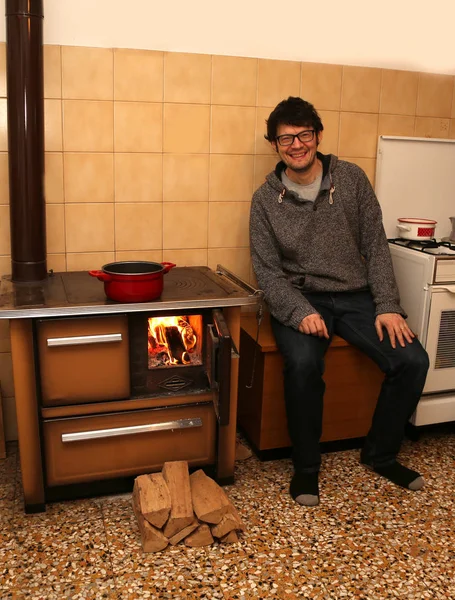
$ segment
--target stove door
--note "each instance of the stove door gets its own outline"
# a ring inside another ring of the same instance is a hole
[[[217,309],[212,311],[213,323],[207,325],[206,365],[207,373],[211,389],[213,393],[213,402],[219,425],[223,426],[229,425],[230,405],[231,356],[232,347],[232,339],[225,319],[221,310]]]
[[[430,361],[430,367],[423,393],[432,393],[455,390],[455,284],[446,286],[432,286],[431,291],[431,304],[428,328],[428,333],[425,347],[428,353]]]

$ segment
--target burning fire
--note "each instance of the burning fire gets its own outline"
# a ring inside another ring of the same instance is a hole
[[[175,316],[171,317],[156,317],[148,319],[148,341],[149,367],[175,365],[187,365],[193,362],[191,354],[195,351],[198,339],[196,334],[187,317],[181,316]]]

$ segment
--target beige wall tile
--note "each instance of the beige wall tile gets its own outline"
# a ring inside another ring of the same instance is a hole
[[[134,153],[117,153],[114,155],[115,165],[115,202],[162,202],[163,156],[160,154]]]
[[[164,139],[163,148],[164,152],[175,153],[209,153],[210,129],[210,107],[203,105],[179,104],[164,104]]]
[[[212,58],[210,55],[169,52],[164,55],[164,102],[190,103],[209,104],[211,92],[211,62]]]
[[[64,203],[63,176],[63,153],[57,153],[45,152],[45,199],[46,203]]]
[[[0,352],[10,352],[10,340],[9,321],[2,319],[0,322]]]
[[[67,252],[91,252],[114,251],[114,204],[101,203],[99,204],[66,204],[65,209],[66,239],[66,246]]]
[[[277,155],[273,156],[261,156],[259,155],[254,157],[254,180],[253,189],[255,190],[261,185],[265,182],[265,178],[268,174],[274,170],[279,159]]]
[[[8,153],[0,153],[0,204],[9,204],[9,178]]]
[[[157,103],[121,102],[116,102],[114,106],[114,144],[115,152],[162,152],[162,104]]]
[[[0,43],[0,97],[6,98],[7,94],[6,87],[6,43]]]
[[[163,156],[163,200],[174,202],[195,202],[199,201],[206,202],[208,198],[209,166],[209,155],[182,155],[171,154]]]
[[[377,153],[378,133],[378,115],[358,113],[341,113],[340,122],[339,155],[350,157],[371,158],[375,158]]]
[[[98,270],[104,265],[115,261],[114,252],[99,252],[89,253],[86,252],[82,253],[67,253],[67,271],[81,271]],[[100,286],[102,287],[104,283],[100,282]]]
[[[250,107],[212,106],[211,153],[254,154],[255,135],[256,113],[255,109]]]
[[[63,204],[48,204],[46,207],[46,229],[47,251],[50,253],[60,253],[65,252],[65,208]]]
[[[257,107],[256,112],[255,141],[255,154],[271,155],[276,156],[276,152],[268,141],[264,137],[267,132],[267,125],[266,123],[273,109],[269,107]]]
[[[62,46],[62,97],[66,99],[109,100],[113,100],[113,50],[108,48],[96,48],[84,47]]]
[[[114,202],[114,167],[113,154],[99,153],[71,153],[67,152],[64,156],[64,177],[65,203],[75,203],[86,202],[90,203],[109,202]]]
[[[414,135],[415,117],[411,116],[393,115],[379,114],[378,134],[379,136],[383,135],[402,136],[408,136],[412,137]]]
[[[451,139],[455,139],[455,119],[451,119],[450,121],[449,130],[449,138]]]
[[[8,254],[4,256],[0,256],[0,274],[1,276],[11,274],[11,259],[9,255],[9,251],[8,249]],[[1,206],[0,208],[0,217],[4,215],[1,215]]]
[[[249,246],[249,222],[250,204],[245,202],[215,202],[209,204],[209,229],[208,248],[237,248]]]
[[[253,190],[254,164],[254,157],[250,155],[212,155],[210,159],[210,186],[209,198],[211,202],[250,201]]]
[[[115,205],[115,247],[116,251],[127,250],[149,250],[162,248],[162,202],[158,203],[124,203]]]
[[[161,249],[155,249],[157,250],[138,251],[140,250],[130,251],[115,251],[115,261],[144,261],[157,262],[161,263],[164,259],[162,257],[163,253]]]
[[[204,202],[190,202],[183,204],[180,202],[167,202],[163,204],[163,250],[178,249],[200,249],[207,248],[208,208],[208,203]],[[179,222],[185,226],[178,227]]]
[[[66,264],[66,254],[47,254],[47,267],[48,271],[52,269],[55,273],[62,272],[66,272],[67,269]]]
[[[340,113],[335,111],[326,111],[321,110],[319,113],[324,127],[322,141],[319,146],[319,151],[325,154],[331,153],[337,155],[338,153],[339,129]]]
[[[0,99],[0,152],[8,152],[8,137],[7,116],[7,99]]]
[[[380,100],[380,112],[389,114],[400,115],[415,115],[417,102],[417,95],[419,76],[417,72],[383,69]]]
[[[415,130],[414,135],[417,137],[442,138],[447,138],[449,135],[450,119],[445,119],[421,117],[416,117],[415,124]]]
[[[343,157],[340,157],[340,160],[344,160],[356,164],[363,169],[373,187],[375,182],[376,163],[376,159],[370,158],[361,158],[351,157],[347,158]]]
[[[10,216],[9,205],[0,205],[0,255],[10,255],[10,224],[9,220]]]
[[[45,140],[45,150],[58,152],[63,150],[62,142],[62,101],[55,99],[46,99],[44,102],[44,120]]]
[[[216,269],[218,264],[219,264],[231,271],[240,278],[247,282],[250,280],[250,269],[251,263],[250,256],[250,252],[248,248],[233,248],[213,249],[209,248],[208,253],[208,266],[213,269]]]
[[[419,73],[418,96],[416,114],[419,116],[449,118],[451,115],[454,84],[454,77],[450,75],[446,75],[425,73]]]
[[[0,376],[1,388],[2,396],[7,397],[14,397],[14,386],[11,355],[9,352],[5,352],[0,354]]]
[[[342,73],[343,69],[342,65],[334,65],[318,63],[306,63],[302,63],[300,93],[302,98],[310,102],[315,106],[317,110],[339,110],[341,103],[341,95]]]
[[[257,59],[225,56],[212,56],[212,104],[232,105],[255,106],[256,102],[257,78]]]
[[[189,249],[181,250],[177,249],[165,250],[163,252],[163,260],[169,262],[175,263],[178,267],[187,266],[207,266],[208,262],[207,255],[208,252],[206,248],[200,249]]]
[[[113,152],[113,129],[114,125],[113,112],[113,102],[74,100],[64,100],[63,104],[64,120],[63,133],[64,151],[70,151],[93,152]]]
[[[16,412],[15,399],[14,397],[8,398],[3,397],[2,402],[3,402],[5,439],[7,441],[18,440],[17,419]]]
[[[341,102],[341,109],[344,111],[366,112],[377,113],[379,109],[379,104],[381,85],[381,69],[364,67],[344,66],[343,71]]]
[[[163,98],[163,78],[164,74],[163,63],[163,53],[154,51],[125,49],[114,49],[114,99],[122,101],[162,102]]]
[[[277,60],[259,59],[258,64],[258,85],[257,106],[271,106],[275,107],[279,102],[291,96],[299,96],[301,63],[299,62]]]
[[[53,45],[43,45],[43,64],[44,86],[44,98],[62,98],[62,69],[61,46]]]

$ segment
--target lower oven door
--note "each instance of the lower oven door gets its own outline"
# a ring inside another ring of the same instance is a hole
[[[426,346],[430,362],[430,366],[425,386],[424,393],[431,393],[455,390],[455,285],[431,286],[431,298]]]
[[[230,398],[231,392],[230,388],[231,376],[231,357],[233,348],[233,344],[229,330],[225,319],[221,310],[217,309],[212,312],[213,319],[213,323],[208,324],[206,358],[206,364],[207,374],[213,395],[213,402],[219,425],[223,426],[229,425],[230,407]]]
[[[186,460],[190,466],[214,464],[216,456],[216,422],[212,404],[208,402],[169,408],[132,411],[112,414],[44,420],[43,424],[46,482],[48,486],[54,486],[136,475],[160,470],[165,461]]]

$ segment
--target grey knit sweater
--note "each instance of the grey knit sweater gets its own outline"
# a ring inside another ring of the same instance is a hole
[[[399,303],[399,297],[392,266],[389,248],[383,226],[381,210],[373,189],[364,172],[355,164],[340,160],[336,156],[317,154],[323,165],[323,175],[321,189],[314,203],[304,201],[285,187],[281,180],[281,173],[285,167],[284,163],[278,163],[276,170],[268,175],[265,183],[254,193],[250,216],[250,240],[253,265],[259,286],[265,292],[265,299],[270,311],[280,322],[297,329],[303,318],[317,312],[304,296],[304,292],[328,292],[351,291],[370,289],[376,305],[376,314],[393,312],[406,316]]]

